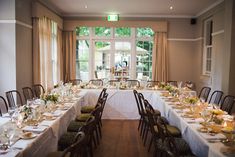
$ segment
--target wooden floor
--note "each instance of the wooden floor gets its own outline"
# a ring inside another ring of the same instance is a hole
[[[152,157],[152,152],[149,153],[147,150],[147,146],[143,147],[143,142],[140,137],[137,129],[138,125],[138,121],[136,120],[102,120],[103,124],[102,131],[103,136],[100,142],[101,142],[97,149],[94,150],[94,157]]]

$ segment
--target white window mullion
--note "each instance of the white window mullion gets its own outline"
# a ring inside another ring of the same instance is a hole
[[[136,79],[136,42],[135,38],[136,34],[135,28],[131,28],[131,63],[130,74],[130,78],[132,79]]]
[[[92,39],[92,38],[94,35],[93,31],[94,29],[93,30],[91,26],[89,29],[90,33],[91,32],[89,36],[90,47],[89,50],[89,80],[94,78],[94,54],[93,53],[94,51],[93,46],[94,48],[94,43]]]

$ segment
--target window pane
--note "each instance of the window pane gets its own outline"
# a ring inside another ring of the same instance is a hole
[[[81,79],[84,81],[88,81],[89,80],[88,76],[89,76],[88,72],[89,66],[88,62],[89,54],[89,50],[90,44],[88,40],[77,40],[76,49],[76,78],[80,78]]]
[[[118,27],[120,28],[116,28],[115,31],[115,37],[130,37],[131,35],[131,28],[125,27]]]
[[[89,31],[89,27],[77,27],[76,30],[76,35],[81,36],[89,36],[90,32]]]
[[[95,35],[98,36],[110,36],[111,34],[111,29],[107,27],[95,27]]]
[[[138,79],[142,79],[144,77],[148,79],[151,79],[152,75],[151,76],[152,70],[152,50],[153,42],[151,41],[137,41],[136,46],[137,57],[136,62],[137,67],[136,68],[136,75]]]
[[[115,42],[115,77],[118,78],[123,77],[121,76],[128,77],[129,77],[130,64],[131,60],[130,61],[131,55],[130,56],[131,48],[131,43],[129,42]]]
[[[154,31],[150,28],[137,28],[137,37],[153,37],[154,35]]]
[[[110,78],[110,52],[111,48],[110,46],[110,42],[106,42],[98,41],[99,42],[95,42],[95,70],[97,74],[97,77],[100,78]]]

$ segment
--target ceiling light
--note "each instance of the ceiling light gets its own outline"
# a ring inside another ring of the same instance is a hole
[[[86,4],[85,6],[84,6],[86,10],[88,7]]]
[[[170,10],[173,10],[173,6],[170,6]]]

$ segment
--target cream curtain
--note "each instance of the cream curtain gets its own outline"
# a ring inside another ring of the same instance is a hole
[[[33,18],[33,82],[34,84],[38,84],[41,83],[40,78],[41,78],[40,75],[40,55],[39,38],[39,18]]]
[[[76,36],[75,31],[66,31],[64,32],[63,33],[63,38],[62,36],[63,42],[63,47],[62,45],[63,51],[63,67],[64,81],[67,82],[72,79],[75,79],[76,77],[76,43]]]
[[[53,88],[53,84],[52,65],[52,32],[52,21],[45,17],[39,19],[39,43],[40,53],[40,80],[41,84],[45,87],[46,90],[49,90]]]
[[[152,58],[152,80],[159,81],[164,81],[162,82],[168,81],[168,62],[167,45],[167,33],[165,32],[156,32],[154,38],[154,42]]]
[[[63,71],[63,55],[62,51],[63,53],[62,46],[62,31],[58,26],[57,29],[57,71],[58,69],[57,76],[57,80],[63,80],[63,74],[64,76]]]

